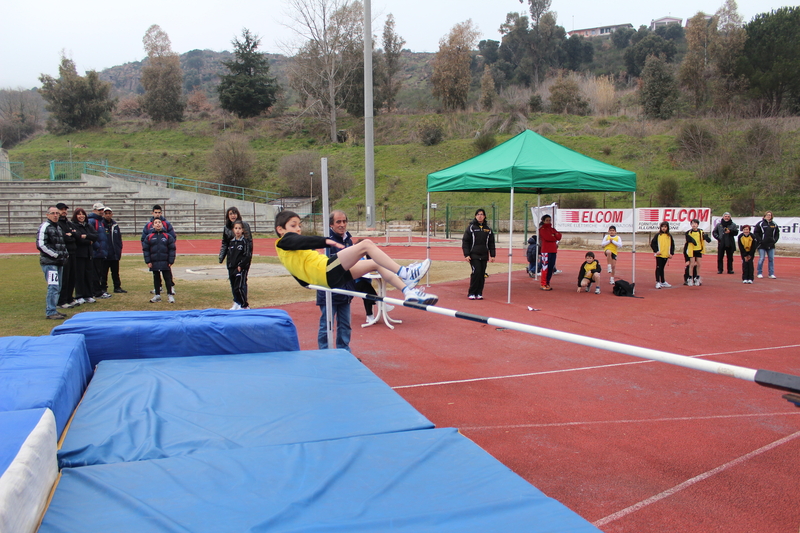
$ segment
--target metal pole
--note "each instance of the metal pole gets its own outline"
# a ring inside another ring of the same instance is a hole
[[[372,39],[371,20],[371,0],[364,0],[364,98],[365,126],[365,201],[367,208],[367,228],[375,226],[375,216],[374,212],[375,202],[374,150],[373,81]]]
[[[514,188],[511,186],[510,195],[510,224],[509,228],[508,251],[508,299],[507,303],[511,304],[511,281],[512,269],[513,247],[513,230],[514,220],[513,216],[514,204]]]
[[[559,331],[516,322],[462,312],[456,310],[386,297],[375,296],[360,292],[309,285],[309,289],[323,290],[335,293],[412,308],[437,314],[486,324],[500,328],[508,329],[577,344],[624,354],[641,358],[754,382],[766,387],[793,392],[800,392],[800,376],[765,370],[758,370],[656,350]]]
[[[325,226],[325,222],[329,220],[330,215],[329,206],[328,171],[327,162],[327,158],[321,158],[321,177],[322,183],[323,233],[327,239],[330,230]],[[325,295],[326,309],[326,328],[328,348],[332,350],[335,346],[334,342],[333,323],[332,294],[327,291]],[[313,172],[310,174],[313,176]]]
[[[633,195],[633,215],[632,219],[633,223],[632,232],[632,274],[632,284],[635,284],[636,268],[636,229],[637,225],[636,208],[636,193],[634,190]],[[634,294],[635,292],[635,286],[634,288]]]

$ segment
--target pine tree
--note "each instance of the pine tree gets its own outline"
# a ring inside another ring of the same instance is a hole
[[[230,112],[241,118],[247,118],[257,116],[271,107],[275,104],[279,90],[276,80],[269,75],[269,63],[267,58],[264,54],[257,51],[260,44],[260,39],[245,28],[242,33],[242,39],[233,39],[235,60],[222,62],[230,73],[220,76],[220,83],[217,89],[222,109]]]

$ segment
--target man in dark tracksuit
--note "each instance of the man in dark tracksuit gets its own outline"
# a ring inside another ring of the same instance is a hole
[[[731,219],[730,213],[725,212],[722,219],[714,228],[712,234],[714,239],[718,241],[718,256],[717,260],[718,270],[718,274],[723,274],[723,270],[724,256],[727,255],[727,274],[734,274],[733,265],[733,256],[735,252],[737,243],[736,237],[739,231],[738,227]]]
[[[60,292],[63,263],[67,260],[68,254],[61,229],[57,223],[61,212],[54,206],[49,206],[47,212],[47,219],[41,225],[37,233],[36,247],[40,252],[39,262],[47,283],[46,312],[46,319],[63,319],[67,316],[57,311],[57,304]]]
[[[76,258],[77,248],[76,239],[73,226],[68,217],[68,206],[62,202],[55,205],[60,211],[58,224],[62,231],[69,256],[63,266],[62,273],[62,280],[60,294],[58,302],[58,307],[67,309],[79,305],[73,296],[75,287],[76,271]]]
[[[94,229],[97,234],[97,239],[92,245],[92,269],[93,273],[91,291],[93,297],[104,299],[112,297],[102,286],[102,275],[105,268],[106,250],[106,235],[103,216],[105,207],[100,201],[93,205],[93,211],[87,217],[87,223]]]
[[[121,257],[123,247],[123,243],[119,226],[113,218],[113,212],[111,208],[105,206],[104,213],[104,223],[106,235],[106,257],[104,266],[102,270],[101,284],[104,292],[108,292],[108,275],[110,270],[114,287],[113,293],[124,293],[128,292],[121,288],[121,280],[119,274],[119,264]]]

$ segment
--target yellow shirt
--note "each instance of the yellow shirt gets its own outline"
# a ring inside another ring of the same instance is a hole
[[[278,257],[285,268],[304,286],[310,284],[328,287],[326,270],[329,257],[314,250],[308,249],[302,249],[286,250],[278,246],[283,238],[291,234],[287,233],[281,238],[276,241],[275,246]],[[301,237],[294,234],[297,237]]]
[[[612,235],[606,235],[603,240],[603,242],[608,241],[608,242],[603,249],[604,251],[609,250],[616,255],[618,252],[619,247],[622,245],[621,238],[619,235],[610,236]]]
[[[742,245],[742,247],[746,252],[750,252],[752,248],[753,242],[753,238],[752,234],[746,235],[742,234],[740,237],[740,241]]]
[[[688,234],[698,243],[697,245],[693,244],[690,240],[687,250],[687,256],[692,257],[694,252],[698,252],[705,253],[705,242],[703,236],[703,231],[699,229],[695,231],[690,230]]]
[[[670,258],[671,240],[669,233],[659,233],[658,238],[658,257],[666,258]]]

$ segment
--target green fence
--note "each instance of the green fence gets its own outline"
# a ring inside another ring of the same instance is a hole
[[[0,180],[5,181],[24,180],[24,162],[4,162],[0,162]]]
[[[147,173],[134,170],[109,166],[107,162],[67,162],[51,161],[51,180],[79,180],[82,174],[96,175],[116,178],[139,183],[159,186],[173,189],[200,193],[252,202],[268,203],[281,197],[279,193],[193,179]]]

